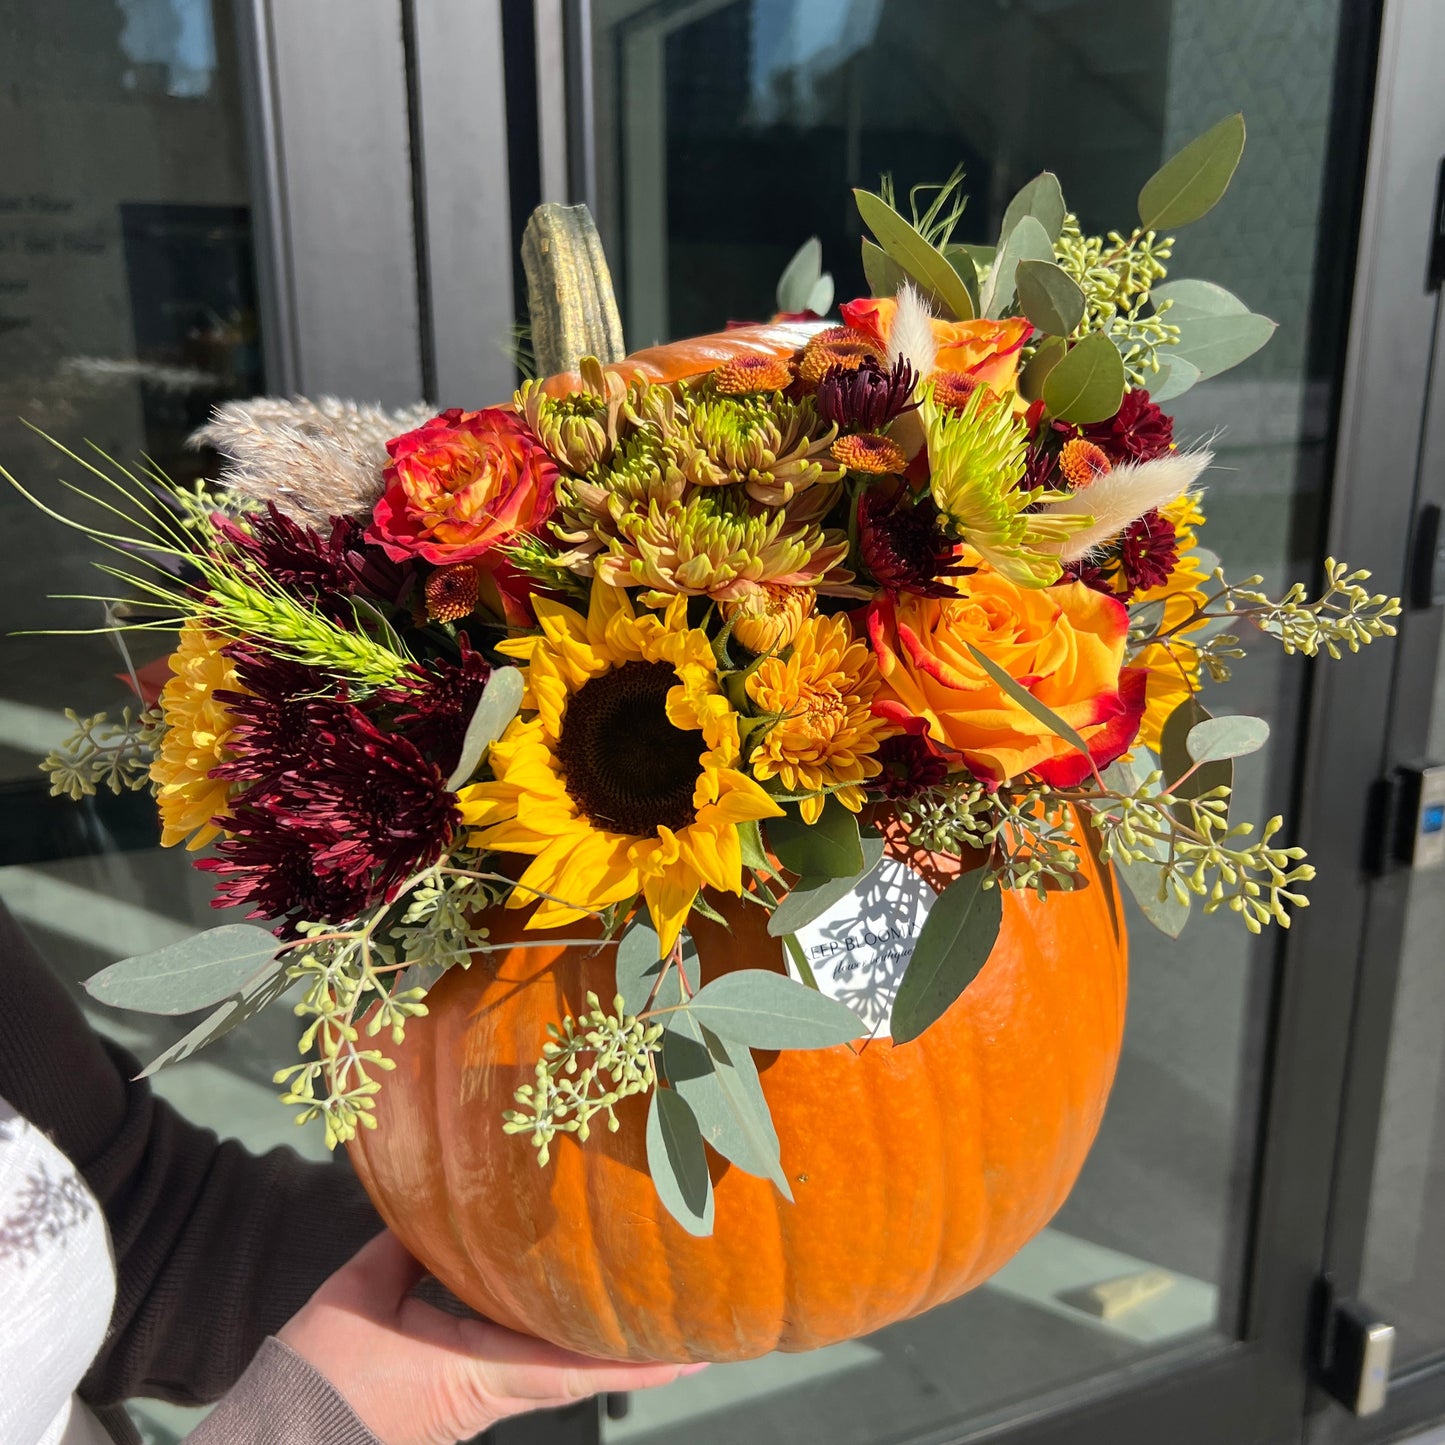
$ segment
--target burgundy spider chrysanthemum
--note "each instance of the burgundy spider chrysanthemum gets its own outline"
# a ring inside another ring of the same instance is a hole
[[[337,872],[321,873],[316,868],[310,831],[290,826],[284,817],[263,806],[248,804],[236,808],[225,824],[232,831],[218,845],[218,856],[198,860],[195,866],[216,876],[213,907],[248,906],[250,917],[280,921],[276,930],[280,936],[290,935],[301,921],[348,920],[363,912],[374,896],[363,880],[349,879]]]
[[[1119,562],[1122,574],[1130,595],[1162,585],[1168,578],[1178,563],[1177,533],[1173,522],[1156,510],[1145,514],[1129,525],[1119,542]]]
[[[269,501],[264,512],[249,513],[244,524],[228,518],[219,522],[218,531],[271,582],[310,603],[334,620],[345,620],[353,615],[347,599],[358,593],[395,602],[407,591],[413,568],[390,560],[381,549],[365,539],[365,526],[358,518],[334,517],[329,537],[291,518]]]
[[[222,825],[227,836],[217,845],[218,856],[197,865],[218,875],[218,906],[251,904],[251,916],[278,918],[291,925],[302,919],[351,917],[373,903],[388,899],[408,876],[435,861],[451,840],[460,818],[439,768],[405,737],[380,730],[356,705],[342,704],[326,724],[315,728],[310,765],[247,789]]]
[[[307,666],[271,655],[245,642],[235,642],[224,649],[235,664],[238,679],[245,691],[217,691],[216,696],[236,721],[226,744],[232,758],[215,770],[215,776],[250,784],[273,780],[292,771],[309,767],[315,757],[317,730],[331,724],[348,704],[344,688],[336,695],[337,684]]]
[[[908,591],[925,596],[948,597],[955,591],[940,579],[967,575],[977,569],[958,563],[958,546],[939,526],[939,513],[932,498],[901,486],[891,491],[880,486],[863,491],[858,500],[859,546],[863,562],[880,586],[891,592]]]
[[[1136,388],[1125,393],[1117,414],[1109,420],[1084,426],[1081,431],[1084,438],[1101,446],[1114,463],[1149,461],[1168,453],[1173,447],[1173,419],[1162,411],[1150,398],[1147,390]]]
[[[884,740],[874,754],[883,770],[867,786],[892,801],[906,800],[943,783],[948,773],[947,761],[922,732],[906,732]]]
[[[1078,561],[1065,565],[1063,572],[1063,580],[1080,582],[1096,591],[1112,597],[1119,596],[1113,584],[1114,567],[1086,557]]]
[[[400,708],[390,725],[449,773],[459,759],[465,733],[492,670],[484,656],[472,648],[465,633],[457,634],[462,654],[458,662],[438,657],[418,666],[393,687],[377,694],[377,700]]]
[[[917,407],[918,403],[911,399],[918,377],[905,358],[900,357],[889,371],[870,356],[853,369],[838,365],[830,366],[818,383],[816,401],[820,417],[844,431],[878,432],[900,415]]]

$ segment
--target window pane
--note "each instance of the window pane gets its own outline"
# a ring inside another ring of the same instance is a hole
[[[85,440],[130,467],[147,455],[178,480],[201,476],[207,460],[184,443],[218,400],[263,391],[239,72],[229,7],[202,0],[72,0],[56,5],[0,0],[0,463],[49,507],[77,510],[59,481],[94,482],[17,418],[83,454]],[[48,593],[103,593],[114,585],[90,564],[110,559],[95,543],[53,521],[0,481],[0,895],[53,965],[73,984],[126,954],[148,951],[212,924],[207,882],[184,853],[160,851],[153,804],[147,794],[102,795],[83,807],[49,795],[37,764],[70,730],[62,710],[116,713],[133,700],[122,655],[111,636],[10,636],[17,629],[96,628],[105,620],[98,601],[45,601]],[[292,1127],[269,1076],[296,1037],[296,1020],[281,1009],[156,1080],[156,1088],[190,1116],[261,1151],[283,1141],[324,1158],[322,1139]],[[93,1023],[147,1061],[194,1022],[103,1010],[82,998]],[[133,1414],[153,1445],[179,1440],[194,1424],[196,1412],[138,1401]],[[137,666],[169,650],[171,634],[130,634]]]

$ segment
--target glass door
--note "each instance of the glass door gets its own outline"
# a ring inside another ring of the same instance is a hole
[[[970,200],[956,239],[988,243],[1014,190],[1045,166],[1056,170],[1086,229],[1126,227],[1137,185],[1178,145],[1234,109],[1247,115],[1250,143],[1228,202],[1180,240],[1177,274],[1208,274],[1281,323],[1272,345],[1226,378],[1175,403],[1177,436],[1215,438],[1207,534],[1237,572],[1315,578],[1327,544],[1354,558],[1338,495],[1364,478],[1333,470],[1345,393],[1349,310],[1381,18],[1375,7],[1323,0],[1186,0],[1142,6],[1126,0],[848,0],[596,0],[570,9],[569,55],[583,57],[585,116],[573,157],[574,198],[592,202],[616,277],[629,346],[635,347],[770,314],[774,281],[799,243],[817,233],[841,299],[865,292],[850,188],[891,172],[899,192],[963,166]],[[1289,936],[1251,945],[1235,927],[1210,919],[1172,946],[1134,916],[1130,1015],[1121,1070],[1098,1145],[1069,1201],[1041,1237],[975,1294],[866,1339],[810,1354],[722,1366],[651,1395],[614,1403],[600,1429],[605,1442],[829,1441],[841,1445],[979,1439],[1222,1442],[1298,1439],[1306,1399],[1309,1303],[1322,1252],[1351,999],[1339,984],[1355,967],[1339,909],[1354,906],[1363,813],[1341,848],[1317,795],[1366,797],[1375,763],[1363,754],[1323,775],[1320,735],[1305,721],[1317,685],[1297,662],[1258,652],[1236,676],[1238,706],[1271,719],[1274,745],[1236,776],[1250,811],[1284,812],[1339,897]],[[1411,353],[1393,403],[1401,449],[1417,435],[1426,371],[1425,352]],[[1399,560],[1383,546],[1373,563],[1387,583]],[[1120,1310],[1102,1304],[1116,1281],[1132,1302]]]
[[[1440,306],[1445,119],[1429,104],[1415,108],[1393,156],[1394,187],[1415,192],[1412,216],[1400,215],[1403,234],[1381,246],[1406,249],[1395,257],[1400,296],[1420,318],[1406,344],[1425,347],[1431,360],[1425,419],[1408,493],[1381,524],[1392,529],[1408,601],[1390,674],[1374,701],[1386,723],[1377,796],[1378,834],[1359,950],[1357,997],[1327,1261],[1333,1293],[1323,1331],[1338,1333],[1343,1311],[1393,1330],[1389,1388],[1380,1413],[1359,1421],[1318,1400],[1309,1445],[1384,1440],[1445,1414],[1445,944],[1445,728],[1445,529],[1445,313]],[[1396,90],[1409,92],[1412,74],[1437,73],[1445,52],[1445,14],[1421,5],[1408,16],[1409,58],[1401,58]]]

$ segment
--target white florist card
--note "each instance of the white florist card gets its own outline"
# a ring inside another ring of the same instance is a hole
[[[823,993],[846,1004],[857,1013],[870,1033],[885,1037],[889,1032],[893,1001],[925,919],[937,895],[931,886],[905,865],[886,855],[860,886],[796,932],[796,937]]]

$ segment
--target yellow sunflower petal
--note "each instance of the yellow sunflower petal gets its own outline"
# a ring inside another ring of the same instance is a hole
[[[664,956],[672,949],[684,925],[699,890],[696,875],[685,863],[680,862],[647,879],[643,886],[643,895],[654,926],[659,936],[661,951]]]

